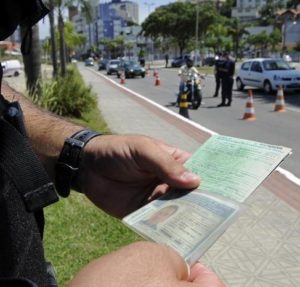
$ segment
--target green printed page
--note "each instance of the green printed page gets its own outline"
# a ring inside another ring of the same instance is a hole
[[[201,183],[200,188],[205,191],[218,194],[239,202],[244,202],[249,196],[276,167],[282,162],[285,157],[291,153],[291,149],[286,147],[278,146],[252,141],[231,137],[219,135],[214,135],[207,140],[193,155],[184,165],[190,170],[201,177]]]

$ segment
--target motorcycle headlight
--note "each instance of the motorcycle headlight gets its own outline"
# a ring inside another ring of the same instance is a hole
[[[133,69],[130,69],[130,72],[133,72]]]

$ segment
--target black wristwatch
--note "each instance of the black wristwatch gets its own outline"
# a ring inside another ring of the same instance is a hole
[[[64,145],[57,161],[55,169],[55,181],[56,189],[59,195],[63,197],[67,197],[70,193],[70,189],[73,187],[74,181],[78,172],[82,156],[82,150],[87,143],[94,137],[102,135],[101,133],[90,130],[84,129],[76,133],[69,138],[65,139]]]

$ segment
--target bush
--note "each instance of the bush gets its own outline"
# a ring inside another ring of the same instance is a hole
[[[77,69],[73,64],[67,70],[66,77],[59,77],[55,79],[50,82],[46,82],[42,84],[42,97],[38,98],[37,97],[33,100],[42,107],[56,114],[61,116],[74,117],[79,118],[82,114],[87,112],[91,109],[95,107],[97,102],[96,97],[91,91],[91,87],[87,87]]]

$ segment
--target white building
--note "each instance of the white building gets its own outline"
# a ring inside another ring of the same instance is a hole
[[[245,22],[257,19],[261,16],[259,12],[262,7],[266,5],[267,1],[268,0],[237,0],[236,5],[236,7],[232,9],[232,13],[231,16],[237,18],[238,18],[243,22]],[[288,0],[277,0],[280,4],[284,5],[287,1]]]

